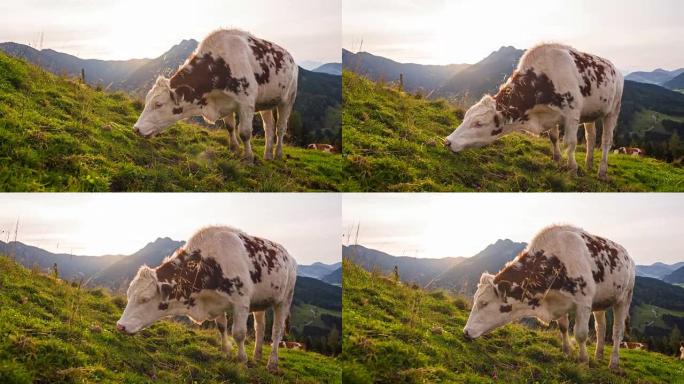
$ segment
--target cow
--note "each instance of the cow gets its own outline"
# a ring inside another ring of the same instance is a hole
[[[313,143],[307,145],[307,149],[316,150],[323,152],[330,153],[334,153],[335,151],[335,147],[329,144],[321,144]]]
[[[619,148],[614,150],[615,155],[616,154],[625,154],[633,156],[642,156],[644,155],[644,151],[642,149],[634,147],[621,147]]]
[[[455,153],[469,147],[484,146],[511,132],[522,131],[538,134],[548,132],[552,146],[554,161],[561,163],[561,154],[559,144],[559,125],[564,127],[564,143],[567,149],[568,166],[572,175],[576,175],[577,169],[574,153],[577,143],[577,130],[580,123],[584,124],[587,145],[586,166],[589,170],[593,168],[593,157],[596,138],[595,121],[603,120],[603,130],[601,142],[602,154],[598,175],[602,179],[607,179],[607,159],[620,109],[624,83],[623,77],[611,62],[600,57],[578,51],[568,46],[556,44],[542,44],[530,49],[522,56],[516,69],[495,96],[486,95],[467,111],[460,126],[444,140],[445,146]]]
[[[620,348],[639,350],[645,350],[647,349],[645,344],[637,342],[622,342],[620,346],[622,347]]]
[[[684,342],[680,342],[680,360],[684,360]]]
[[[141,266],[127,291],[127,304],[121,317],[116,324],[117,331],[131,335],[136,333],[164,317],[186,315],[197,324],[214,319],[220,335],[223,351],[232,359],[232,344],[228,338],[226,312],[233,313],[232,336],[238,346],[237,361],[247,362],[244,344],[247,331],[247,318],[251,311],[254,318],[255,338],[254,361],[258,362],[261,358],[265,326],[265,311],[273,306],[272,349],[267,366],[270,371],[277,371],[278,361],[278,347],[283,335],[292,302],[297,273],[297,264],[284,247],[274,242],[247,234],[231,227],[215,226],[202,229],[193,235],[188,242],[154,269],[147,266]]]
[[[303,344],[302,344],[298,342],[285,341],[281,341],[280,343],[280,347],[288,349],[303,350],[304,348]]]
[[[134,126],[134,131],[145,137],[157,134],[175,122],[184,118],[200,115],[211,124],[222,118],[229,132],[229,148],[234,151],[240,150],[236,134],[235,113],[239,118],[238,131],[244,147],[244,157],[251,162],[254,157],[251,146],[252,123],[255,112],[260,112],[264,124],[265,138],[264,159],[270,160],[274,157],[273,142],[276,135],[275,159],[282,159],[282,146],[289,117],[297,95],[298,68],[292,56],[282,47],[240,30],[217,30],[207,36],[185,62],[171,78],[160,76],[146,97],[144,109]],[[277,121],[273,115],[277,110]]]
[[[547,227],[537,234],[528,246],[499,272],[495,275],[483,272],[474,299],[474,303],[464,330],[464,336],[468,339],[474,339],[508,323],[527,317],[535,317],[545,323],[557,320],[562,340],[562,348],[567,356],[571,351],[568,336],[569,319],[568,312],[575,311],[574,335],[579,345],[581,362],[588,362],[586,344],[590,316],[593,310],[596,327],[596,360],[603,357],[606,326],[605,311],[612,306],[614,319],[613,330],[613,349],[610,362],[611,369],[618,369],[619,351],[632,298],[635,278],[635,264],[623,247],[609,240],[589,233],[577,227],[563,225]]]

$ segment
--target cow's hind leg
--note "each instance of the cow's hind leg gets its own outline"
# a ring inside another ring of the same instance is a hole
[[[604,311],[595,311],[593,313],[595,322],[596,338],[596,343],[595,358],[597,361],[603,359],[604,351],[605,338],[606,328],[606,320]]]
[[[228,358],[232,358],[232,344],[229,338],[227,331],[227,318],[224,312],[222,315],[218,316],[215,320],[215,322],[221,338],[222,350],[227,354]]]
[[[576,310],[575,324],[574,329],[574,335],[577,342],[579,346],[579,355],[580,361],[584,362],[588,362],[588,355],[586,347],[586,343],[588,336],[589,319],[591,314],[591,307],[578,307]]]
[[[608,156],[610,149],[612,146],[613,134],[616,124],[617,124],[618,114],[612,113],[613,114],[606,115],[603,120],[603,127],[601,143],[602,149],[602,156],[601,161],[599,167],[598,175],[599,179],[603,180],[607,180],[607,176]]]
[[[577,143],[577,132],[579,123],[579,119],[572,117],[567,117],[564,122],[564,144],[566,147],[566,151],[569,171],[571,175],[577,175],[577,165],[575,157],[575,151]]]
[[[234,339],[238,346],[238,350],[237,359],[240,362],[247,362],[247,357],[244,344],[246,336],[247,330],[247,319],[249,314],[249,310],[248,306],[238,306],[234,306],[233,314],[232,335]]]
[[[558,324],[562,342],[562,349],[566,356],[570,356],[571,350],[569,338],[568,333],[569,325],[569,321],[568,314],[566,314],[560,318],[556,320]]]
[[[237,139],[237,131],[235,115],[232,111],[229,115],[223,118],[226,127],[229,133],[229,150],[236,152],[239,150],[239,143]]]
[[[278,105],[277,110],[278,114],[277,125],[277,139],[275,157],[277,159],[282,159],[282,149],[284,138],[287,128],[288,121],[293,107],[293,102],[290,103]]]
[[[260,112],[262,119],[264,127],[265,139],[264,160],[273,160],[273,149],[275,130],[275,119],[272,110],[266,110],[261,112]]]
[[[596,128],[594,122],[590,122],[588,123],[584,123],[586,144],[586,169],[590,171],[593,169],[593,161],[594,151],[596,139]]]
[[[256,312],[253,312],[254,321],[255,337],[255,345],[253,357],[254,361],[257,362],[261,360],[262,356],[262,350],[263,342],[265,331],[265,311],[260,311]]]
[[[553,159],[556,163],[560,164],[561,158],[561,154],[559,142],[559,130],[558,125],[554,125],[549,131],[549,138],[552,145]]]
[[[251,145],[252,130],[252,126],[254,114],[254,110],[253,107],[241,107],[239,114],[239,123],[238,128],[240,137],[243,143],[244,149],[244,156],[248,162],[253,162],[254,157]]]
[[[609,367],[613,370],[617,370],[619,366],[619,351],[621,342],[624,334],[626,319],[628,315],[629,304],[631,301],[631,294],[630,297],[626,302],[619,303],[613,306],[613,348]]]
[[[277,371],[278,367],[278,349],[285,330],[287,318],[289,314],[290,306],[290,302],[280,303],[274,306],[274,316],[272,334],[272,348],[267,367],[271,371]]]

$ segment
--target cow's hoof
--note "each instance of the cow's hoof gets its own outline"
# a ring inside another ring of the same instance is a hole
[[[269,362],[267,365],[267,369],[272,373],[278,373],[279,371],[277,362],[269,361]]]
[[[611,362],[609,365],[610,370],[614,372],[619,372],[620,370],[619,365],[620,364]]]
[[[598,176],[599,179],[603,181],[607,181],[609,180],[607,174],[605,173],[599,173]]]
[[[246,354],[240,355],[240,353],[237,357],[237,362],[242,363],[247,363],[248,361],[247,355]]]
[[[570,168],[568,171],[568,175],[571,177],[577,177],[578,173],[578,172],[577,168]]]

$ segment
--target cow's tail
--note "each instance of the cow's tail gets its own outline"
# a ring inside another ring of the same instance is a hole
[[[290,314],[287,315],[285,322],[285,328],[284,332],[286,336],[289,336],[290,326]]]
[[[631,337],[630,324],[630,317],[629,313],[628,313],[625,319],[625,327],[624,334]]]

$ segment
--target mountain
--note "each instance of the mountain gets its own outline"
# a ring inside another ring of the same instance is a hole
[[[161,264],[164,258],[173,254],[173,252],[184,244],[184,241],[176,241],[166,237],[157,239],[153,242],[149,243],[138,251],[110,265],[105,269],[95,274],[90,281],[90,286],[104,286],[116,292],[125,292],[130,282],[135,276],[140,266],[147,265],[153,268]]]
[[[679,354],[679,342],[681,335],[680,330],[684,328],[684,288],[653,278],[637,276],[635,282],[635,286],[632,304],[630,308],[630,324],[632,337],[648,344],[650,350],[655,350],[670,355],[675,353]]]
[[[662,84],[664,87],[673,90],[683,90],[684,88],[684,70],[682,73]]]
[[[460,263],[447,270],[436,279],[431,287],[435,287],[444,288],[454,292],[460,293],[470,296],[474,294],[482,273],[487,272],[494,274],[501,270],[506,263],[514,259],[527,245],[526,243],[519,243],[507,239],[503,240],[498,240],[494,243],[489,245],[483,250],[477,254],[464,260]]]
[[[684,282],[684,266],[682,266],[665,276],[662,280],[669,283],[674,284],[683,284]],[[680,265],[684,263],[679,263]]]
[[[353,53],[347,50],[343,49],[343,56],[342,61],[344,69],[353,71],[370,79],[375,81],[398,82],[401,74],[403,74],[403,85],[406,90],[412,91],[416,91],[420,90],[426,93],[430,93],[441,86],[443,82],[449,79],[459,72],[468,67],[468,64],[432,65],[425,65],[409,63],[401,63],[365,52]]]
[[[313,68],[313,72],[326,73],[332,75],[341,76],[342,74],[342,63],[326,63],[314,69]]]
[[[330,284],[335,285],[341,286],[343,281],[342,269],[340,265],[337,269],[331,272],[322,278],[321,280]]]
[[[343,263],[344,283],[343,299],[344,335],[344,352],[341,356],[344,382],[355,383],[621,383],[654,383],[663,384],[681,381],[682,364],[670,355],[638,350],[620,350],[620,372],[617,376],[607,368],[611,347],[608,343],[604,360],[579,365],[572,357],[568,358],[561,351],[558,331],[555,327],[531,329],[520,324],[507,325],[486,336],[470,341],[465,339],[463,332],[470,310],[470,303],[462,297],[439,291],[430,292],[403,284],[397,284],[391,279],[369,273],[346,259]],[[594,341],[589,341],[589,348],[593,349]]]
[[[625,75],[625,80],[635,81],[635,82],[651,84],[662,85],[667,82],[681,74],[684,73],[684,68],[677,69],[672,71],[665,70],[660,68],[650,72],[642,71],[638,71],[630,73],[626,76]]]
[[[288,132],[291,142],[297,146],[304,147],[311,143],[327,143],[332,144],[337,148],[342,148],[342,129],[340,116],[342,107],[342,100],[341,96],[342,80],[340,76],[310,71],[300,68],[298,80],[298,90],[293,113],[296,117],[291,117]]]
[[[654,278],[661,279],[672,272],[681,267],[684,267],[684,262],[681,262],[669,265],[661,262],[657,262],[650,265],[636,265],[636,272],[637,276],[649,277]]]
[[[465,258],[457,257],[450,257],[437,259],[425,258],[419,258],[404,256],[395,256],[359,245],[342,246],[342,257],[353,262],[369,271],[377,271],[386,274],[393,273],[395,266],[398,268],[399,275],[401,280],[407,282],[415,282],[423,286],[429,283],[436,277],[444,271],[449,268],[460,263]]]
[[[271,344],[264,342],[264,360],[247,367],[227,358],[220,348],[219,336],[214,326],[209,324],[202,326],[162,319],[133,337],[115,331],[115,324],[127,302],[124,297],[111,295],[100,289],[88,289],[23,267],[6,257],[0,257],[0,336],[0,382],[21,384],[38,383],[150,383],[154,382],[173,383],[187,382],[188,378],[197,383],[273,383],[288,382],[305,384],[324,383],[341,384],[339,361],[318,353],[288,349],[279,349],[280,371],[277,375],[270,374],[265,367]],[[250,356],[253,344],[250,337],[246,343]],[[270,327],[265,336],[270,339]]]
[[[120,255],[92,256],[81,256],[61,253],[59,254],[52,253],[43,249],[18,242],[11,242],[7,243],[0,241],[0,254],[11,256],[16,262],[30,268],[37,266],[43,270],[52,269],[55,263],[57,265],[58,275],[63,278],[69,280],[78,280],[85,279],[115,263],[123,260],[127,257]]]
[[[487,93],[493,94],[497,91],[499,86],[504,83],[516,67],[519,60],[525,51],[507,45],[492,53],[481,61],[462,70],[455,74],[438,89],[435,95],[449,99],[465,99],[473,102],[481,98],[481,96]]]
[[[341,266],[341,262],[336,263],[332,264],[325,264],[320,262],[316,262],[310,265],[298,265],[297,273],[299,277],[300,276],[315,278],[321,280],[321,279]]]
[[[319,61],[309,60],[304,60],[306,61],[298,62],[298,64],[300,67],[305,69],[311,71],[318,67],[325,64]]]

